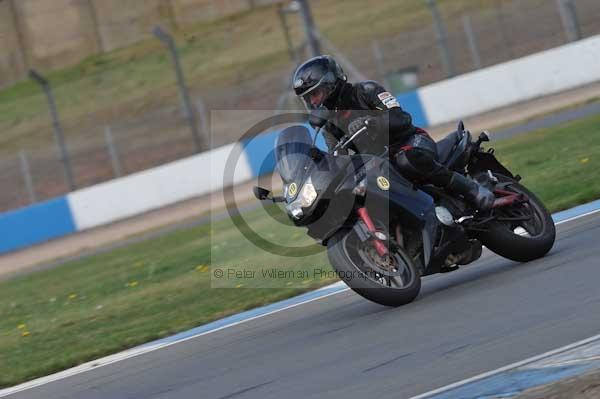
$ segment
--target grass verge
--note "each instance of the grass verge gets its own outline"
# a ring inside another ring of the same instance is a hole
[[[79,364],[92,359],[203,324],[222,317],[298,294],[334,281],[329,275],[314,275],[314,269],[329,269],[324,252],[305,257],[275,256],[258,249],[243,238],[231,220],[222,220],[213,223],[177,232],[20,278],[0,283],[0,386],[9,386]],[[600,197],[600,116],[591,118],[555,128],[542,130],[494,144],[500,158],[511,170],[524,176],[523,182],[541,197],[553,212]],[[256,288],[251,280],[238,279],[228,288],[211,288],[211,271],[208,264],[217,265],[221,263],[241,263],[246,269],[277,268],[297,272],[302,278],[287,275],[277,279],[276,284],[270,288]],[[311,243],[303,231],[267,217],[263,209],[242,215],[249,226],[282,245],[307,245]]]

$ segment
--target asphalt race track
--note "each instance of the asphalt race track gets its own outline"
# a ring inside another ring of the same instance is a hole
[[[426,278],[421,294],[414,303],[400,308],[387,308],[368,302],[352,292],[347,291],[146,354],[14,394],[9,398],[46,399],[200,398],[204,399],[247,398],[407,398],[595,335],[600,332],[600,244],[600,212],[558,226],[558,238],[554,249],[543,259],[525,264],[518,264],[488,253],[478,262],[453,273]]]

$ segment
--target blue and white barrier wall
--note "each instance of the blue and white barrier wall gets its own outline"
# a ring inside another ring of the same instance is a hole
[[[70,193],[66,196],[13,211],[0,214],[0,254],[6,253],[73,233],[113,222],[184,200],[216,191],[222,188],[224,180],[224,166],[230,154],[239,155],[236,168],[233,174],[233,184],[237,184],[250,180],[254,175],[246,153],[240,143],[235,143],[207,152],[134,174]]]
[[[429,126],[433,126],[489,111],[501,107],[556,93],[595,82],[600,81],[600,36],[594,36],[586,39],[497,65],[436,83],[421,88],[416,91]]]
[[[61,197],[40,203],[24,208],[0,214],[0,254],[4,253],[70,234],[76,231],[75,223],[66,197]]]
[[[73,192],[67,196],[69,205],[77,231],[88,229],[132,216],[197,196],[210,193],[222,188],[224,179],[224,166],[229,155],[233,152],[241,152],[233,178],[233,185],[250,180],[253,176],[246,153],[240,148],[240,144],[236,143],[131,175]]]
[[[197,196],[209,193],[223,188],[225,162],[231,153],[240,154],[233,179],[233,185],[273,171],[275,166],[273,150],[277,133],[268,133],[243,142],[233,144],[155,168],[74,192],[66,196],[17,210],[0,214],[0,254],[26,247],[75,232],[106,224]],[[416,125],[426,127],[453,121],[500,107],[600,81],[600,35],[423,87],[415,91],[398,95],[399,102],[412,116]]]

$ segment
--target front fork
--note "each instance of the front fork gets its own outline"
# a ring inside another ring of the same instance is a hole
[[[358,215],[363,222],[366,226],[368,231],[374,247],[378,254],[382,257],[386,256],[388,253],[388,249],[381,239],[377,237],[376,233],[377,231],[373,222],[366,208],[362,207],[357,210]]]

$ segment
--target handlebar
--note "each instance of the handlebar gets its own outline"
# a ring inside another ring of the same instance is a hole
[[[336,145],[332,151],[332,153],[334,153],[340,149],[344,148],[349,144],[360,134],[361,134],[367,130],[369,128],[366,126],[364,126],[346,140],[342,140]],[[347,135],[343,136],[347,138]]]

